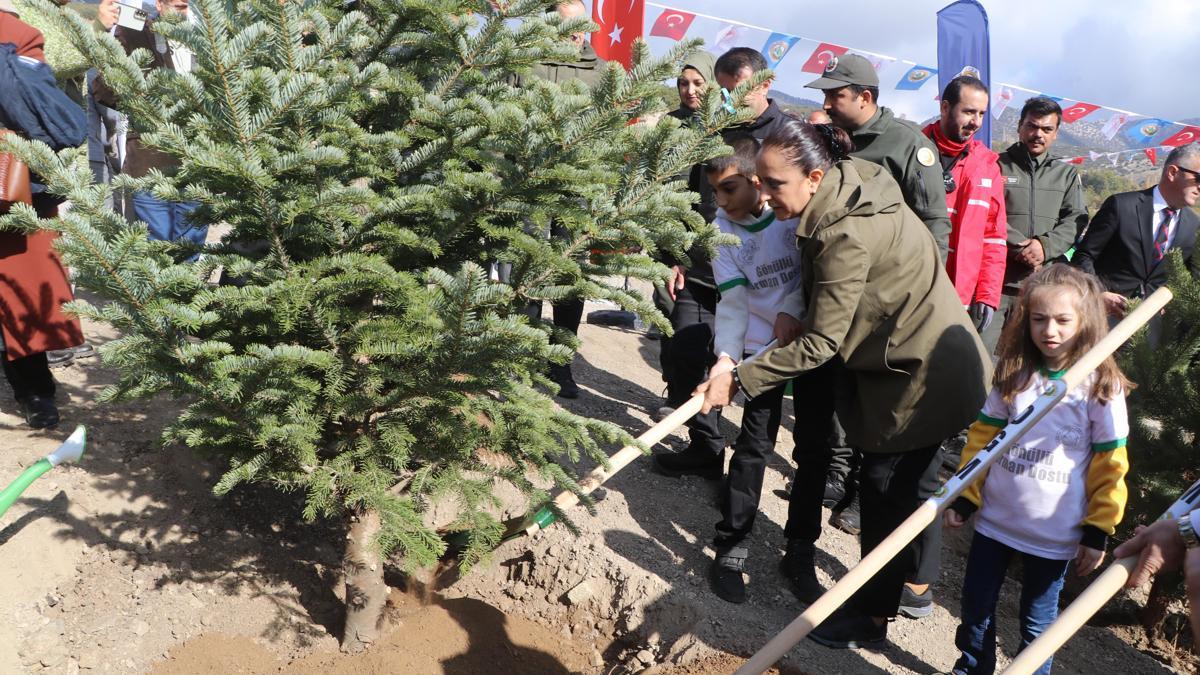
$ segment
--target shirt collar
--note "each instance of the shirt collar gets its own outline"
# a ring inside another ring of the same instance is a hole
[[[1166,203],[1166,199],[1163,197],[1163,193],[1158,190],[1157,184],[1154,188],[1154,213],[1158,214],[1163,213],[1163,209],[1167,209],[1172,208],[1170,204]]]

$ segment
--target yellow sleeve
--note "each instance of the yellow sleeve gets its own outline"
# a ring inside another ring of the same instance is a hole
[[[1087,472],[1086,485],[1088,500],[1087,514],[1082,524],[1092,526],[1111,536],[1117,524],[1121,521],[1128,498],[1128,490],[1124,479],[1129,469],[1127,449],[1122,439],[1122,443],[1111,449],[1094,449]]]
[[[979,419],[969,427],[967,443],[962,452],[959,468],[959,471],[972,460],[979,452],[983,448],[997,436],[1004,425],[994,423],[998,421],[981,415]],[[977,507],[982,505],[981,489],[989,471],[985,469],[977,480],[967,487],[961,496],[967,499]]]

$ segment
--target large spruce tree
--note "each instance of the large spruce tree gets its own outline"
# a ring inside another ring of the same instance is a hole
[[[541,61],[574,57],[568,34],[592,27],[586,20],[563,21],[542,0],[490,3],[483,0],[191,0],[192,21],[165,17],[154,30],[195,53],[191,74],[146,69],[148,54],[127,57],[114,39],[44,0],[28,0],[44,10],[117,92],[144,142],[180,160],[178,170],[137,180],[119,176],[116,187],[149,190],[161,199],[199,202],[194,218],[227,232],[193,264],[186,244],[147,241],[145,224],[128,222],[103,206],[111,186],[95,185],[79,151],[55,154],[38,144],[6,140],[73,208],[58,219],[39,221],[29,209],[16,209],[0,226],[62,230],[61,250],[95,303],[75,302],[79,315],[117,327],[122,335],[102,351],[120,377],[103,400],[174,396],[182,410],[163,438],[223,458],[229,468],[213,489],[218,496],[245,482],[304,492],[304,517],[344,519],[348,533],[345,559],[347,616],[343,650],[360,651],[375,637],[385,597],[383,560],[396,555],[411,568],[433,564],[446,546],[426,518],[433,502],[458,505],[451,529],[468,533],[463,564],[476,563],[499,538],[495,485],[512,483],[537,507],[552,489],[579,489],[560,458],[602,457],[602,445],[630,440],[615,425],[566,413],[549,398],[544,366],[571,358],[574,340],[521,313],[531,300],[608,299],[666,328],[648,300],[613,283],[622,276],[661,280],[668,271],[654,256],[712,242],[715,232],[689,209],[694,197],[676,177],[688,166],[721,152],[716,129],[745,117],[723,113],[716,93],[707,97],[704,125],[630,124],[632,119],[666,110],[659,83],[676,75],[690,43],[655,61],[640,43],[631,73],[611,64],[595,87],[514,79]],[[488,278],[491,263],[512,264],[509,284]],[[211,284],[218,265],[234,284]],[[545,236],[552,220],[566,235]]]

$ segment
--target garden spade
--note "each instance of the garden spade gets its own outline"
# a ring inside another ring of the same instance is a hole
[[[0,492],[0,516],[3,516],[6,511],[35,480],[54,467],[65,462],[77,462],[84,451],[86,440],[86,428],[80,424],[69,437],[53,452],[27,468],[10,484]]]

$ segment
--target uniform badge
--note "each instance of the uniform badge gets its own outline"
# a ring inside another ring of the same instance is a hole
[[[931,166],[935,163],[936,158],[932,150],[926,147],[922,147],[917,150],[916,158],[920,164],[927,167]]]
[[[838,57],[834,55],[829,58],[824,71],[827,73],[829,73],[833,71],[837,68],[839,61]]]

